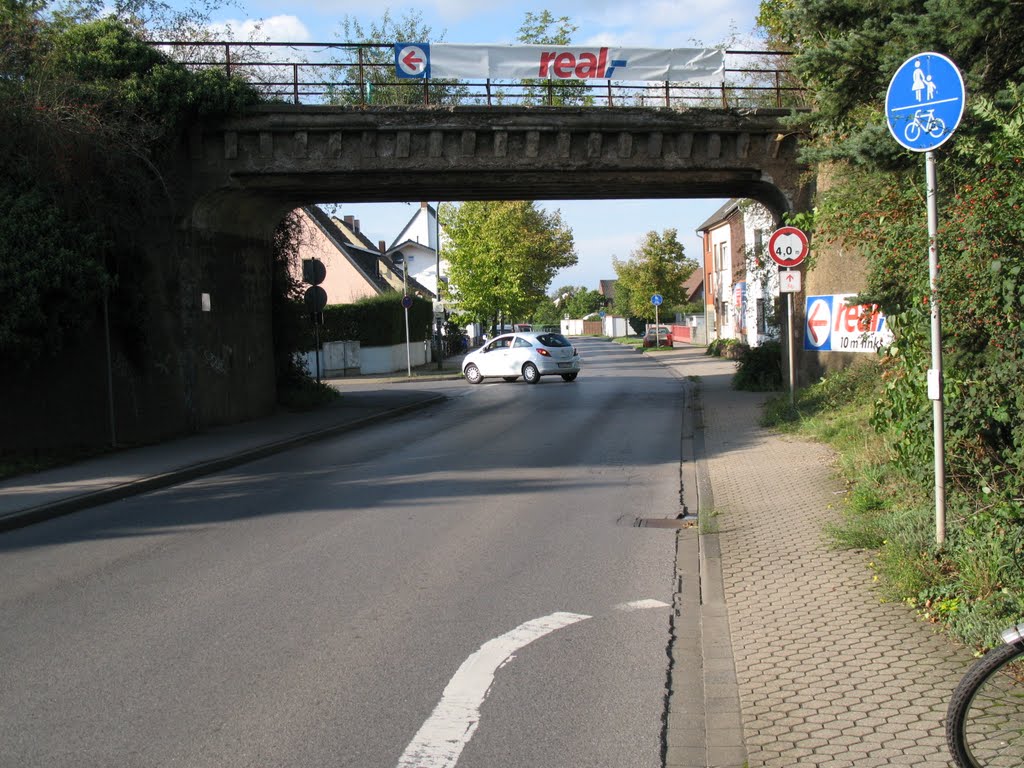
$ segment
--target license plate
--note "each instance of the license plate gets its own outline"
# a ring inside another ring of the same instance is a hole
[[[559,368],[569,368],[571,367],[571,363],[567,362],[559,362],[558,365]]]

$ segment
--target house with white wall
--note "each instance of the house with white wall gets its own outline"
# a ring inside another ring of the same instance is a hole
[[[755,347],[769,338],[777,338],[778,268],[767,256],[767,241],[774,228],[774,217],[762,204],[753,201],[733,199],[727,202],[698,227],[697,232],[704,242],[704,295],[709,339],[736,339]]]
[[[327,304],[345,304],[391,291],[403,292],[405,282],[401,270],[387,257],[361,232],[359,222],[349,217],[342,220],[331,217],[315,204],[299,209],[299,215],[304,225],[300,253],[301,259],[319,259],[326,267],[326,277],[321,286],[327,292]],[[409,278],[408,290],[429,299],[434,295],[415,279]]]
[[[444,234],[439,226],[436,209],[423,201],[418,209],[394,240],[386,252],[398,267],[408,265],[409,275],[438,297],[438,278],[443,282],[448,270],[448,263],[443,259]],[[441,255],[439,262],[439,246]]]

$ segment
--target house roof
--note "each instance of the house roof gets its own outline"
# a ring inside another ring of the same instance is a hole
[[[361,274],[367,282],[378,294],[394,290],[381,273],[381,256],[378,251],[352,245],[333,219],[315,205],[302,208],[315,224],[338,250]]]
[[[703,268],[698,267],[684,283],[684,288],[686,292],[687,301],[691,302],[699,298],[703,292],[704,276],[704,272]]]
[[[616,280],[600,280],[598,291],[607,298],[613,300],[615,297],[615,290]]]
[[[699,233],[706,231],[724,222],[738,209],[739,201],[736,199],[730,199],[701,224],[695,229]]]
[[[426,202],[422,202],[410,219],[395,238],[388,250],[391,251],[408,242],[415,242],[429,249],[434,250],[431,241],[437,231],[437,211]],[[426,242],[421,242],[419,238],[412,235],[416,230],[426,234]]]
[[[343,220],[332,216],[330,219],[342,234],[347,242],[354,246],[371,250],[377,250],[377,246],[361,231],[360,222],[352,216],[345,216]]]

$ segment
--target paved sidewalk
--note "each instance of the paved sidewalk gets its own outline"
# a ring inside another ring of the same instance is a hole
[[[696,461],[703,531],[719,531],[701,535],[702,575],[713,577],[718,566],[728,618],[728,638],[714,637],[731,643],[746,758],[711,741],[716,729],[722,735],[721,717],[728,727],[728,713],[711,714],[721,702],[709,702],[708,745],[704,761],[691,761],[692,752],[674,748],[670,719],[668,766],[887,766],[949,766],[944,737],[944,715],[951,691],[972,660],[969,653],[936,634],[904,605],[882,602],[874,591],[866,553],[831,550],[823,536],[824,523],[838,518],[844,491],[834,474],[829,449],[756,427],[766,395],[733,391],[729,386],[735,363],[705,356],[702,349],[677,350],[661,360],[681,377],[699,376],[704,436],[703,454]],[[704,657],[705,683],[728,681],[730,665]]]
[[[302,444],[327,437],[442,402],[446,396],[430,389],[430,379],[423,377],[410,384],[356,391],[348,388],[336,404],[307,413],[281,413],[254,421],[211,430],[158,444],[113,452],[66,466],[0,481],[0,531],[25,525],[170,485],[229,468]],[[365,378],[360,384],[372,384]]]

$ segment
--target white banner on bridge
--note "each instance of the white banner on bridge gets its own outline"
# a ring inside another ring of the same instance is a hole
[[[562,79],[720,83],[724,78],[724,51],[716,49],[694,49],[688,48],[658,49],[576,46],[452,44],[398,43],[395,47],[396,75],[406,78],[438,78],[506,80],[527,79]]]

